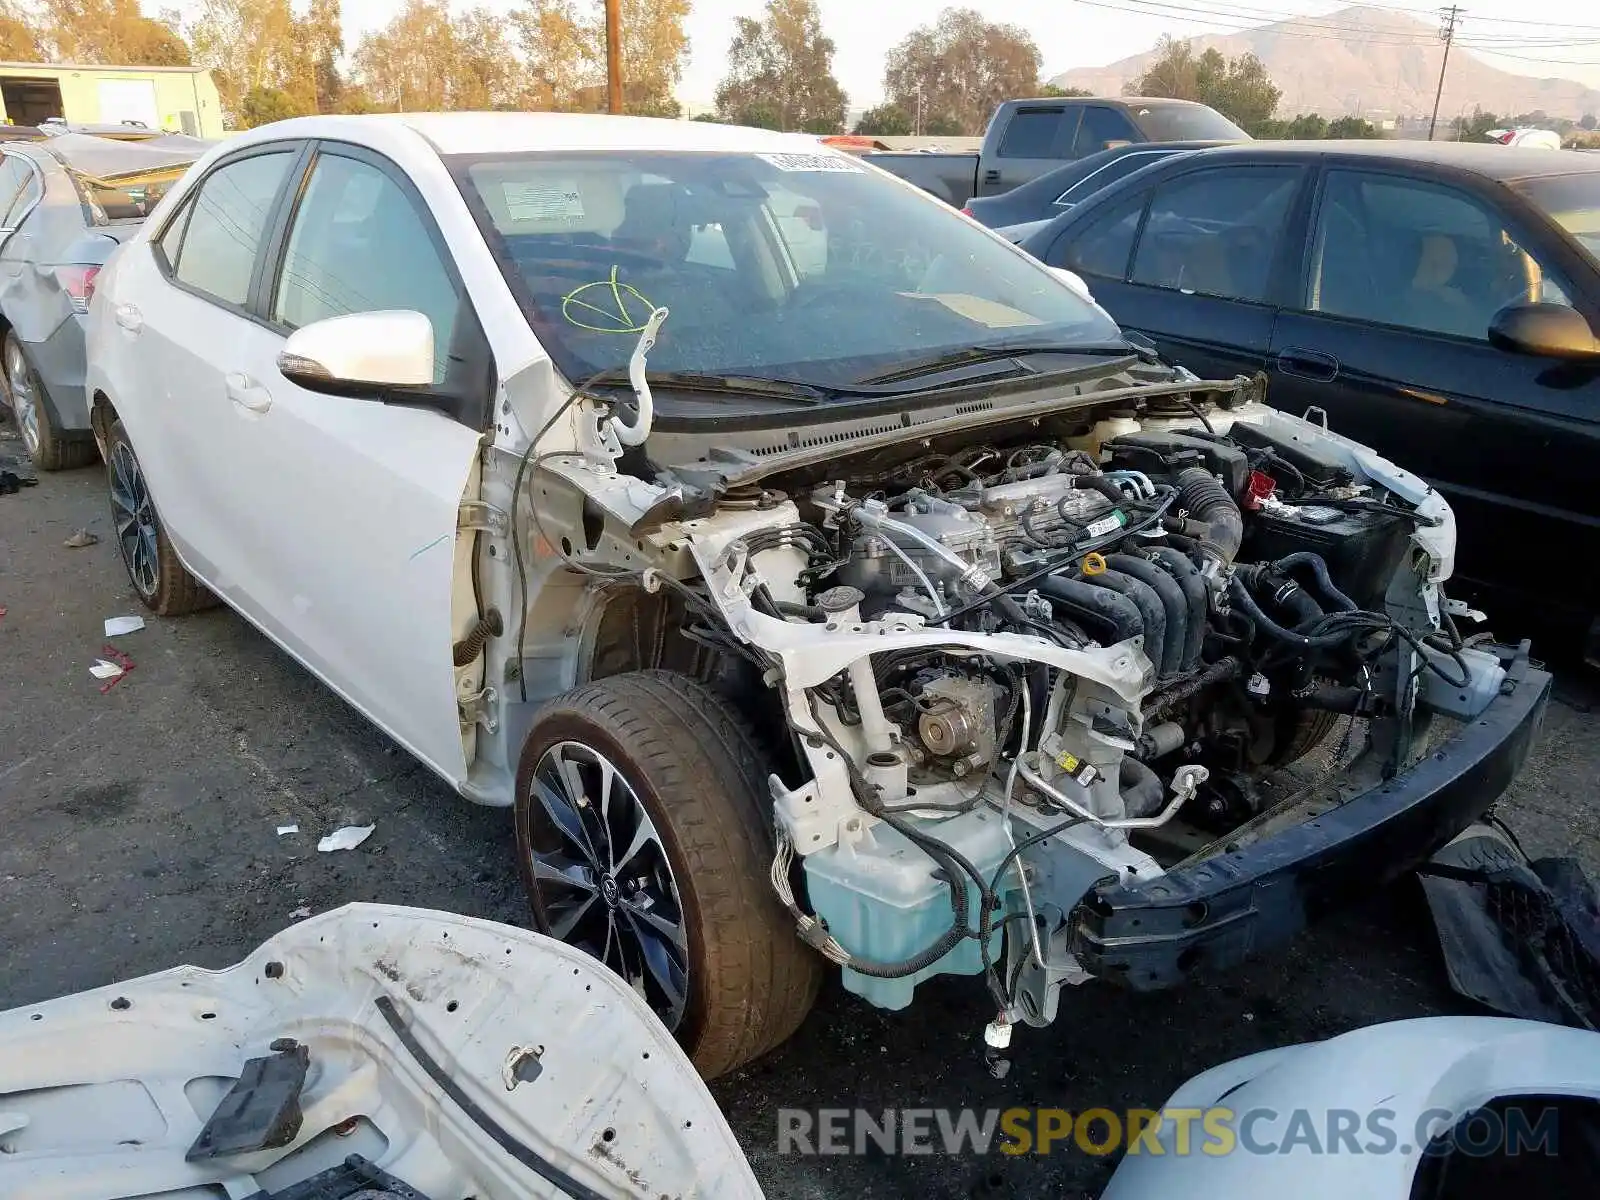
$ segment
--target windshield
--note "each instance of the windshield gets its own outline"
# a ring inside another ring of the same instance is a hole
[[[1130,110],[1141,129],[1151,141],[1233,141],[1252,140],[1244,130],[1216,111],[1202,105],[1178,104],[1149,106]]]
[[[763,154],[616,152],[590,155],[532,154],[456,157],[449,164],[535,330],[561,371],[572,380],[625,366],[651,310],[662,305],[671,311],[649,360],[653,370],[785,378],[834,387],[859,382],[901,365],[976,345],[1066,345],[1098,348],[1121,340],[1115,324],[1042,268],[1008,249],[949,209],[843,156],[829,152]]]
[[[1536,205],[1580,243],[1594,261],[1600,265],[1600,172],[1545,177],[1525,181],[1517,186]]]

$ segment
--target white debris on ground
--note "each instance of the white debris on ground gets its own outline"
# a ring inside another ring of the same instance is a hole
[[[320,839],[317,848],[319,852],[330,852],[353,849],[361,845],[375,831],[375,824],[365,826],[346,826]]]

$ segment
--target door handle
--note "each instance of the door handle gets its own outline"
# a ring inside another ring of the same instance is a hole
[[[999,169],[989,169],[984,172],[983,181],[987,184],[996,184],[1001,182],[1001,174]]]
[[[272,397],[270,392],[242,373],[230,373],[224,379],[225,389],[230,400],[242,408],[255,413],[265,413],[272,407]]]
[[[1329,382],[1336,378],[1340,365],[1336,357],[1325,352],[1303,347],[1286,347],[1277,354],[1277,366],[1283,373],[1319,382]]]
[[[143,321],[141,312],[135,305],[124,303],[116,306],[114,313],[114,320],[119,327],[132,334],[138,334],[142,329]]]

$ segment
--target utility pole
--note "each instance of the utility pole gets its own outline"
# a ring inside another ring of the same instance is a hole
[[[1433,141],[1438,113],[1449,55],[1457,23],[1463,14],[1457,5],[1452,5],[1447,9],[1441,10],[1443,14],[1443,21],[1439,35],[1444,44],[1444,50],[1434,104],[1430,120],[1428,140]]]
[[[613,114],[623,113],[622,59],[620,41],[621,27],[620,0],[605,0],[607,61],[608,111]]]

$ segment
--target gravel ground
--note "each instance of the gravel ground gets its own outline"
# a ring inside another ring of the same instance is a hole
[[[463,802],[247,624],[225,609],[176,620],[151,619],[146,630],[118,640],[138,666],[104,696],[87,671],[102,646],[104,617],[141,611],[111,543],[101,474],[90,469],[42,478],[40,485],[0,499],[0,794],[8,834],[0,842],[0,1010],[187,962],[215,968],[235,961],[307,907],[317,912],[355,899],[435,907],[521,924],[526,914],[514,873],[508,815]],[[1405,884],[1313,930],[1287,951],[1212,985],[1143,998],[1092,986],[1068,995],[1052,1029],[1019,1033],[1008,1078],[992,1079],[976,1047],[988,1011],[977,980],[938,980],[919,988],[917,1005],[901,1014],[878,1012],[831,986],[799,1035],[784,1049],[713,1088],[770,1196],[1095,1195],[1108,1172],[1105,1163],[1072,1150],[1045,1158],[875,1157],[802,1158],[777,1154],[777,1109],[834,1107],[1156,1106],[1187,1076],[1229,1058],[1382,1020],[1469,1010],[1447,990],[1415,885]],[[1600,767],[1592,675],[1564,673],[1538,752],[1501,807],[1532,853],[1574,853],[1600,874],[1600,819],[1590,801]],[[372,823],[377,831],[356,853],[317,855],[316,836],[341,825]],[[103,541],[85,549],[65,549],[62,541],[85,525]],[[298,822],[299,836],[277,837],[276,825]]]

